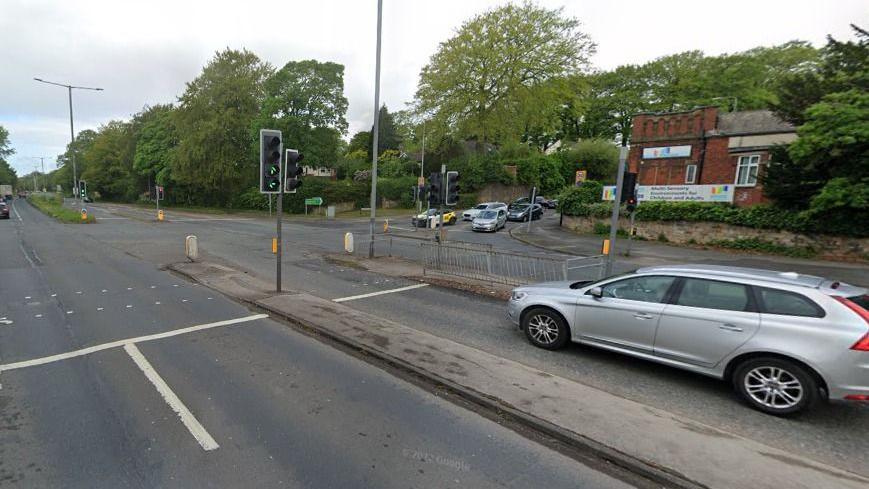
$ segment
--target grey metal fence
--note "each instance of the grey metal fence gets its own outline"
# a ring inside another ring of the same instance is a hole
[[[489,246],[451,242],[442,244],[431,242],[421,242],[424,272],[432,271],[479,280],[510,285],[521,285],[529,283],[562,280],[596,279],[601,277],[604,261],[599,256],[573,258],[569,259],[544,256],[538,256],[493,249]]]
[[[375,234],[374,239],[374,256],[379,257],[400,257],[422,264],[424,273],[441,273],[494,283],[517,285],[539,282],[561,280],[593,280],[602,278],[605,262],[605,256],[573,257],[520,253],[496,249],[488,244],[451,241],[441,244],[429,238],[387,234]],[[368,256],[371,240],[365,235],[356,237],[353,254],[362,257]]]

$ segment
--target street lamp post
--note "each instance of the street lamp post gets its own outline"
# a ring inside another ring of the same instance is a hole
[[[378,156],[378,146],[380,102],[379,103],[380,90],[381,48],[382,12],[382,0],[378,0],[377,5],[377,31],[376,54],[375,93],[374,122],[372,132],[372,161],[370,207],[369,232],[369,250],[368,254],[369,258],[373,258],[374,254],[374,235],[376,212],[377,163]]]
[[[73,167],[73,179],[74,201],[77,201],[78,193],[76,190],[78,186],[77,173],[74,145],[75,138],[74,133],[72,94],[72,90],[75,89],[99,91],[103,91],[102,88],[76,86],[48,81],[38,78],[34,78],[34,80],[43,83],[64,87],[68,89],[69,110],[70,116],[70,127],[71,141],[70,150]]]

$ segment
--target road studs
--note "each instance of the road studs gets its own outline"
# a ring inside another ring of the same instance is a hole
[[[34,317],[38,319],[43,317],[43,315],[41,314],[36,314]]]
[[[67,313],[65,314],[70,315],[74,313],[75,312],[71,310],[65,312]]]
[[[96,310],[98,311],[102,311],[105,309],[102,307],[97,307]]]
[[[133,306],[128,304],[129,305],[124,306],[128,309],[129,309],[133,307]]]

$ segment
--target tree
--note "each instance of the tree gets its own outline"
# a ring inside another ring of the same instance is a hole
[[[151,182],[161,185],[170,184],[172,171],[175,160],[178,143],[178,135],[175,123],[174,107],[170,105],[156,105],[145,109],[137,116],[141,123],[138,131],[133,166],[134,170],[140,175],[147,176]]]
[[[396,129],[394,119],[392,114],[390,114],[385,104],[380,108],[378,116],[379,117],[378,132],[378,155],[382,155],[387,150],[393,150],[398,151],[402,140]],[[370,146],[374,142],[369,142]]]
[[[364,152],[370,160],[370,154],[372,145],[371,136],[371,131],[359,131],[353,135],[348,145],[347,150],[348,154],[360,151]]]
[[[601,139],[585,139],[570,147],[558,152],[560,158],[563,178],[566,183],[573,184],[576,170],[584,170],[588,172],[586,179],[607,182],[611,182],[614,178],[618,163],[619,150],[611,140]]]
[[[0,124],[0,184],[7,184],[15,186],[17,183],[17,173],[5,159],[9,157],[15,153],[14,147],[12,148],[8,130]]]
[[[67,144],[65,152],[57,156],[56,159],[58,169],[51,173],[51,185],[60,185],[65,189],[72,189],[74,185],[73,181],[72,154],[75,153],[77,177],[81,178],[87,165],[84,159],[84,155],[92,145],[97,136],[97,132],[90,129],[80,131],[77,135],[74,142]]]
[[[416,96],[418,112],[433,114],[433,141],[443,140],[444,132],[451,132],[461,138],[481,140],[485,144],[519,139],[539,113],[549,113],[553,104],[561,101],[563,97],[541,99],[533,90],[546,81],[577,73],[586,65],[596,46],[586,34],[579,31],[579,20],[563,16],[563,9],[547,9],[528,2],[519,5],[509,4],[483,13],[464,23],[453,37],[443,42],[421,72]]]
[[[215,54],[197,78],[187,84],[184,94],[180,97],[175,119],[179,140],[172,176],[176,181],[190,188],[189,200],[213,204],[224,204],[246,184],[252,185],[256,178],[256,161],[251,151],[254,140],[251,134],[252,122],[259,112],[264,96],[263,84],[273,71],[252,52],[227,49]]]
[[[92,144],[84,154],[85,169],[79,177],[86,181],[89,192],[98,192],[102,198],[113,200],[133,200],[137,193],[136,176],[133,171],[133,162],[136,145],[133,127],[130,122],[118,121],[111,121],[100,128]]]
[[[817,62],[804,64],[778,80],[775,86],[776,101],[771,104],[771,108],[780,117],[796,125],[800,125],[804,122],[806,109],[820,101],[825,94],[852,90],[865,91],[869,90],[869,32],[852,24],[857,40],[853,41],[841,42],[828,35],[827,45],[820,51],[820,58]]]
[[[259,114],[253,124],[255,151],[258,155],[258,133],[260,128],[271,128],[283,131],[284,147],[300,149],[305,156],[305,163],[314,166],[333,167],[337,161],[341,135],[345,134],[348,126],[345,117],[349,101],[344,97],[343,65],[331,62],[319,62],[315,60],[289,62],[267,79],[264,85],[265,95]]]

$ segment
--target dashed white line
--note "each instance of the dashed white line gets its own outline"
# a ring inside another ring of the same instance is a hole
[[[133,343],[126,343],[123,348],[157,390],[166,402],[178,416],[187,429],[205,451],[215,450],[220,447],[217,443],[157,372],[140,351]]]
[[[21,222],[23,222],[23,220],[20,215],[14,203],[14,201],[12,207],[17,219]]]
[[[334,299],[332,300],[335,302],[343,302],[360,299],[387,294],[395,293],[419,288],[428,286],[430,284],[424,283],[418,284],[392,289],[358,295]]]
[[[123,346],[128,343],[138,343],[171,337],[198,331],[219,327],[248,322],[269,317],[265,314],[257,314],[250,316],[181,328],[160,333],[136,337],[110,342],[64,353],[6,364],[0,366],[0,372],[41,365],[86,355],[104,350]],[[37,317],[42,317],[41,313]]]

